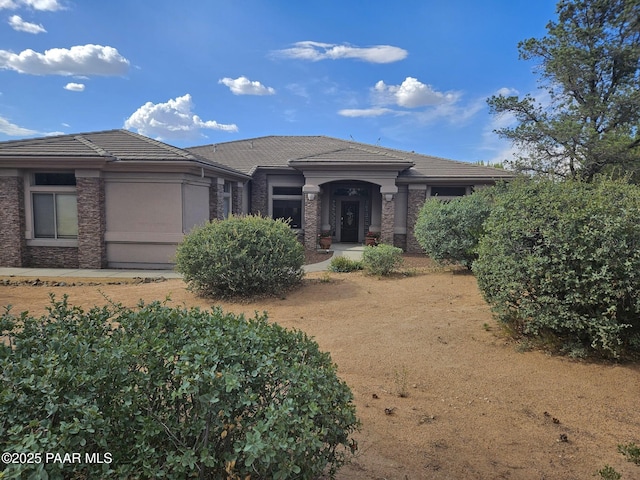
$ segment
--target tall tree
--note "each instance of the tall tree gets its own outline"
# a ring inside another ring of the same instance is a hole
[[[518,122],[517,127],[495,130],[499,135],[512,141],[523,153],[512,164],[517,170],[558,176],[590,179],[598,173],[613,170],[626,172],[639,169],[640,159],[640,0],[560,0],[557,5],[558,20],[549,22],[546,36],[524,40],[518,44],[520,59],[537,61],[541,89],[548,92],[543,102],[529,95],[523,97],[498,95],[487,100],[493,114],[513,113]]]

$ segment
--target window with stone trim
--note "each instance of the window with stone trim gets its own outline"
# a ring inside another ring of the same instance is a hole
[[[39,172],[33,174],[29,190],[33,225],[33,239],[78,239],[78,225],[76,180],[74,172],[53,173],[47,172]]]
[[[272,186],[272,218],[276,219],[281,218],[281,219],[290,220],[290,227],[297,229],[302,228],[302,207],[303,203],[302,190],[302,186]]]

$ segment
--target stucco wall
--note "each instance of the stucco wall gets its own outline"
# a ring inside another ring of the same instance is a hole
[[[209,201],[209,182],[199,182],[196,184],[192,183],[183,183],[183,232],[188,233],[194,226],[201,225],[208,221],[210,216]]]
[[[105,237],[108,266],[115,268],[172,268],[174,261],[175,250],[185,235],[193,226],[206,222],[210,216],[209,180],[185,175],[162,175],[106,174],[105,179],[105,195],[106,229]]]

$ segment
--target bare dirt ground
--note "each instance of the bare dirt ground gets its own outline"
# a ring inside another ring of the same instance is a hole
[[[474,277],[436,268],[424,257],[405,257],[411,274],[380,279],[360,273],[316,273],[307,275],[302,287],[283,297],[247,303],[222,303],[224,309],[253,316],[254,312],[266,310],[271,320],[284,326],[303,330],[314,337],[323,349],[330,352],[340,374],[353,391],[362,428],[355,436],[359,447],[354,459],[338,473],[339,480],[390,479],[523,479],[581,480],[601,477],[596,473],[608,463],[626,479],[640,479],[640,467],[626,461],[617,451],[617,444],[640,443],[640,366],[581,362],[533,351],[525,351],[504,337],[480,294]],[[34,314],[43,314],[50,291],[60,297],[67,292],[71,303],[87,307],[106,304],[106,297],[129,306],[170,297],[173,304],[204,307],[221,303],[196,297],[186,290],[181,279],[160,282],[66,286],[0,285],[0,305],[12,304],[14,313],[28,310]]]

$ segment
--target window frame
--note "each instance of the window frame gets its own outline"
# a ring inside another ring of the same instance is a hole
[[[472,192],[472,188],[468,185],[429,185],[428,198],[431,199],[436,199],[448,201],[468,195]],[[462,195],[445,195],[433,194],[433,188],[439,189],[437,188],[453,188],[460,189],[464,188],[466,192]]]
[[[225,180],[223,184],[223,219],[226,219],[233,214],[232,187],[232,183]]]
[[[299,202],[300,208],[300,226],[290,226],[294,230],[299,231],[303,229],[304,219],[304,199],[302,191],[303,185],[297,182],[293,183],[284,182],[280,181],[269,184],[269,214],[272,219],[277,219],[274,215],[275,205],[274,205],[276,201],[294,201]],[[274,194],[274,189],[282,188],[289,189],[293,188],[300,189],[300,194]],[[280,219],[284,217],[276,217]]]
[[[56,209],[56,195],[75,195],[77,204],[77,185],[36,185],[36,174],[49,173],[73,173],[75,176],[75,171],[45,171],[35,171],[25,176],[25,235],[27,246],[45,246],[68,247],[78,247],[78,237],[72,238],[57,238],[57,226],[55,223]],[[52,194],[54,205],[54,237],[36,237],[35,230],[34,199],[34,194]],[[78,214],[76,208],[76,221],[78,221]]]

